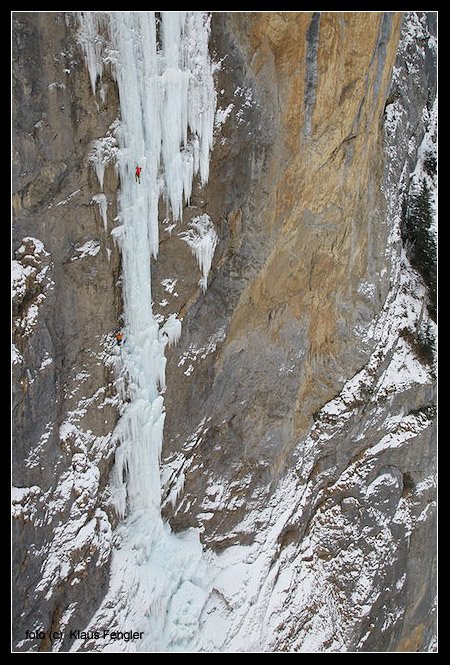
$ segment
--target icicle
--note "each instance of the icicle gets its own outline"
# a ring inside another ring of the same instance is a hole
[[[217,234],[211,221],[207,213],[193,219],[189,224],[189,231],[178,234],[190,247],[197,260],[199,267],[202,272],[202,277],[199,283],[205,293],[207,286],[207,279],[211,266],[214,253],[218,240]]]
[[[160,331],[160,338],[164,344],[168,344],[170,346],[177,343],[181,335],[181,321],[177,318],[176,314],[171,314],[167,320],[164,324]]]
[[[94,166],[101,190],[103,190],[104,173],[107,165],[115,160],[118,154],[117,141],[115,136],[109,133],[104,138],[98,139],[93,142],[93,147],[88,161]],[[117,123],[113,128],[117,130]]]
[[[103,59],[104,41],[98,32],[103,21],[103,15],[99,12],[80,12],[79,16],[79,20],[81,28],[78,32],[77,40],[84,52],[87,64],[92,90],[95,95],[96,87],[97,80],[103,75]]]
[[[100,215],[101,215],[105,231],[107,231],[107,208],[108,202],[105,194],[101,193],[92,197],[92,203],[97,203],[99,207]]]

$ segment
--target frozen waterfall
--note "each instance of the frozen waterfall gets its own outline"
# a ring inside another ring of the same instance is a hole
[[[165,378],[165,347],[179,338],[182,323],[173,314],[161,329],[152,312],[151,262],[158,254],[158,207],[161,199],[165,200],[175,219],[180,218],[184,204],[189,201],[194,176],[207,182],[216,102],[208,45],[209,33],[209,15],[202,12],[83,12],[80,16],[79,41],[85,52],[93,93],[98,95],[103,71],[110,65],[118,86],[121,117],[114,130],[115,141],[114,160],[120,177],[119,222],[113,233],[122,248],[124,320],[122,355],[126,393],[124,410],[117,428],[118,445],[113,476],[114,505],[122,521],[118,531],[120,537],[112,561],[110,590],[89,628],[128,629],[144,632],[144,638],[138,645],[128,644],[128,650],[175,650],[188,648],[195,636],[199,612],[204,602],[207,576],[203,568],[202,549],[196,532],[175,536],[163,522],[160,513],[160,455],[165,417],[163,393]],[[136,164],[142,167],[140,185],[134,179]],[[96,164],[97,172],[103,173],[101,164]],[[99,643],[94,649],[105,650]]]

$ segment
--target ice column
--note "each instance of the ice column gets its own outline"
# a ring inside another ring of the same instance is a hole
[[[181,217],[183,206],[189,199],[195,175],[205,184],[208,177],[209,156],[212,145],[216,98],[208,49],[209,16],[202,12],[122,12],[80,14],[79,42],[85,53],[94,92],[106,64],[110,64],[118,85],[121,119],[115,129],[117,148],[114,153],[120,178],[120,189],[118,201],[119,224],[112,232],[122,252],[124,316],[124,331],[121,349],[126,389],[124,409],[116,430],[118,442],[113,481],[115,508],[123,521],[118,531],[122,538],[112,557],[110,590],[90,625],[123,628],[120,617],[133,618],[133,630],[144,629],[147,641],[140,647],[152,650],[184,647],[192,639],[204,596],[204,580],[201,545],[197,535],[174,536],[162,521],[160,513],[160,456],[165,414],[162,394],[165,381],[165,346],[179,339],[181,324],[173,314],[161,329],[152,312],[151,262],[158,254],[158,207],[161,199],[165,200],[175,219]],[[133,178],[136,165],[143,167],[140,184]]]
[[[160,389],[164,384],[165,363],[164,348],[171,336],[160,331],[151,309],[151,259],[158,254],[158,207],[161,196],[165,198],[175,219],[181,217],[183,205],[190,199],[193,177],[198,174],[202,182],[207,181],[216,101],[208,49],[208,16],[201,12],[162,12],[158,20],[153,12],[117,12],[109,14],[110,49],[105,58],[113,64],[120,97],[121,121],[117,137],[118,142],[117,161],[120,177],[119,211],[120,225],[113,233],[120,243],[123,260],[124,333],[123,354],[128,390],[126,407],[117,432],[121,443],[117,451],[116,480],[116,502],[118,513],[124,517],[127,507],[131,511],[160,506],[159,460],[164,420],[164,407]],[[103,65],[96,72],[91,48],[87,50],[89,68],[94,88],[97,75],[101,75]],[[134,172],[136,165],[142,166],[141,183],[135,183]],[[93,30],[91,25],[86,31],[92,40]],[[88,24],[94,19],[90,13],[87,18]]]

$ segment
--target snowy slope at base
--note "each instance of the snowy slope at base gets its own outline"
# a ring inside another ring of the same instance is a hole
[[[402,495],[403,481],[397,469],[390,466],[376,474],[384,452],[405,447],[431,425],[423,414],[390,413],[385,400],[392,394],[401,394],[418,385],[432,386],[433,376],[417,359],[411,347],[398,341],[398,331],[408,315],[411,327],[416,325],[422,311],[422,295],[417,277],[406,269],[401,275],[402,287],[394,298],[389,296],[386,306],[370,333],[379,341],[366,367],[348,382],[338,396],[322,408],[308,437],[294,453],[295,465],[285,476],[267,506],[249,513],[235,531],[255,534],[255,540],[251,545],[230,547],[221,555],[210,555],[211,568],[216,570],[212,592],[202,616],[202,643],[205,651],[240,652],[276,651],[321,652],[344,652],[354,630],[373,610],[373,606],[384,592],[389,570],[400,559],[398,533],[403,531],[405,542],[424,515],[415,513],[413,508],[428,500],[428,490],[436,485],[433,476],[418,487],[412,503]],[[350,426],[363,396],[368,394],[373,408],[373,417],[366,427],[375,429],[374,444],[364,447],[364,432],[360,433],[362,452],[344,469],[333,467],[315,476],[314,468],[322,453],[339,445],[346,425]],[[301,540],[285,538],[286,534],[298,532],[309,520],[308,531]],[[386,630],[403,616],[404,608],[399,604]],[[226,486],[217,490],[217,496],[226,497]],[[207,510],[221,509],[208,501]],[[399,594],[405,580],[398,580]]]

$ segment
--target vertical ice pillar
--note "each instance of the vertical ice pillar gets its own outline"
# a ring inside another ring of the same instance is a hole
[[[115,131],[115,159],[120,178],[118,201],[119,224],[112,231],[121,248],[124,328],[121,349],[125,389],[124,406],[116,431],[118,443],[112,481],[116,511],[122,519],[116,533],[118,545],[112,554],[109,591],[89,626],[94,629],[115,628],[121,631],[132,617],[134,630],[142,630],[145,638],[138,648],[149,651],[185,650],[195,641],[200,613],[209,588],[201,544],[197,532],[175,536],[161,518],[159,466],[165,415],[163,396],[165,380],[165,346],[179,339],[181,324],[173,313],[160,329],[152,310],[151,262],[158,254],[158,207],[163,198],[175,218],[181,218],[184,203],[189,201],[193,180],[197,175],[204,184],[208,177],[210,151],[212,144],[216,99],[208,48],[209,16],[202,12],[113,12],[94,12],[81,15],[80,42],[85,51],[93,89],[106,64],[111,64],[120,95],[120,118]],[[204,246],[194,248],[207,272],[210,241]],[[136,165],[142,166],[140,184],[134,179]],[[95,32],[95,27],[101,28],[102,35]]]
[[[119,207],[120,226],[113,231],[121,246],[123,269],[124,331],[122,351],[127,389],[125,408],[117,429],[120,444],[117,449],[115,474],[116,506],[119,514],[159,507],[159,462],[165,413],[161,389],[164,385],[165,363],[164,349],[168,336],[162,334],[152,312],[151,262],[158,254],[158,206],[163,196],[175,219],[181,217],[183,206],[190,198],[194,176],[199,176],[203,184],[208,178],[210,152],[212,145],[216,99],[208,48],[209,16],[202,12],[161,12],[159,16],[152,12],[84,13],[80,40],[86,53],[93,91],[104,68],[103,57],[112,64],[120,96],[120,127],[116,134],[118,145],[116,156],[120,178]],[[95,30],[96,25],[109,33],[109,45]],[[135,181],[134,172],[137,165],[142,167],[140,184]]]

